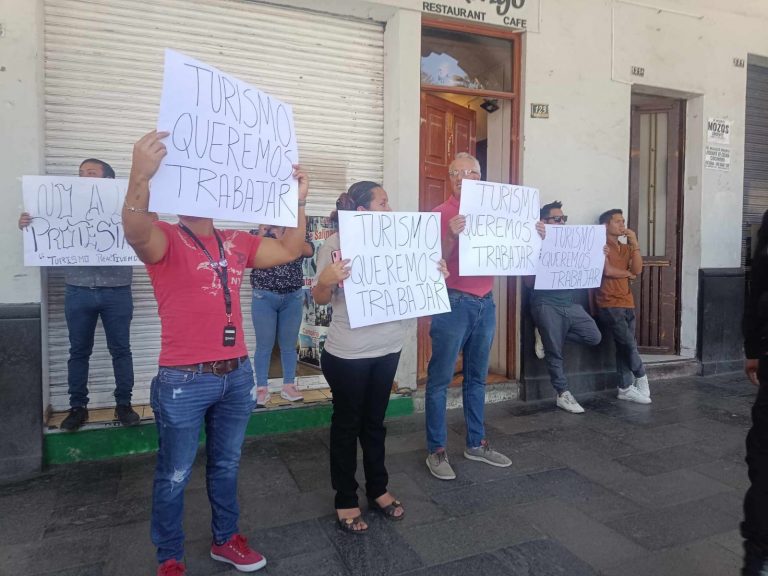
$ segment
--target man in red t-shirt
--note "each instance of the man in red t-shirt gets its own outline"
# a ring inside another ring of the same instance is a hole
[[[169,133],[152,131],[134,145],[132,166],[123,212],[125,237],[147,268],[158,304],[162,333],[158,375],[152,381],[151,400],[158,431],[158,457],[154,481],[151,532],[159,563],[158,576],[184,576],[183,496],[196,454],[201,424],[205,421],[207,462],[206,481],[212,512],[213,543],[210,556],[244,571],[255,571],[267,564],[262,555],[250,548],[238,529],[237,475],[244,433],[256,400],[254,377],[244,341],[239,294],[245,268],[266,268],[291,262],[300,255],[304,243],[306,224],[304,208],[308,191],[308,179],[296,164],[292,175],[299,180],[298,228],[288,229],[280,240],[257,237],[241,231],[215,229],[212,219],[179,215],[178,225],[155,221],[148,213],[149,182],[167,151],[162,141]]]

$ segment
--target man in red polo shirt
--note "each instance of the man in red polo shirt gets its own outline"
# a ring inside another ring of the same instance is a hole
[[[159,563],[158,576],[184,576],[183,495],[196,455],[201,424],[205,421],[207,462],[206,481],[212,512],[213,539],[211,557],[247,572],[258,570],[267,563],[261,554],[250,548],[238,529],[237,479],[241,448],[247,423],[256,401],[254,378],[244,339],[239,295],[245,268],[266,268],[291,262],[300,255],[304,243],[306,224],[304,208],[308,191],[308,178],[295,165],[293,176],[299,180],[298,228],[288,229],[280,240],[258,237],[242,231],[214,229],[213,219],[180,215],[178,224],[155,222],[148,212],[149,182],[167,151],[162,141],[169,133],[152,131],[134,145],[132,167],[123,212],[125,237],[147,268],[158,304],[162,333],[158,375],[152,380],[151,403],[157,424],[159,449],[154,481],[151,532]]]
[[[480,180],[480,167],[478,161],[468,153],[459,153],[448,168],[453,195],[433,210],[441,213],[441,234],[442,254],[450,274],[446,280],[451,308],[450,312],[432,316],[430,334],[432,344],[432,355],[428,365],[428,377],[425,395],[425,412],[428,455],[426,463],[432,475],[441,480],[453,480],[456,476],[447,458],[446,394],[453,376],[459,353],[463,351],[463,405],[466,428],[466,441],[464,456],[469,459],[500,467],[511,466],[511,461],[506,456],[490,448],[485,435],[484,419],[485,388],[491,345],[494,337],[496,322],[496,310],[492,292],[493,276],[459,276],[459,235],[465,228],[465,217],[459,214],[462,179]]]

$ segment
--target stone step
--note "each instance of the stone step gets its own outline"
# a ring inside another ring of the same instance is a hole
[[[520,396],[520,388],[517,381],[510,381],[498,383],[487,384],[485,388],[485,403],[487,404],[512,400],[519,400]],[[448,388],[447,397],[447,409],[454,409],[462,407],[462,390],[461,386],[452,386]],[[425,397],[424,399],[425,390],[422,386],[412,394],[414,412],[424,412]]]
[[[659,380],[664,380],[685,377],[699,376],[701,372],[701,363],[696,359],[674,359],[676,360],[662,361],[645,362],[645,366],[646,372],[650,381]]]

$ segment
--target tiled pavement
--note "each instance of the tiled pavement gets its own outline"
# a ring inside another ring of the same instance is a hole
[[[389,422],[388,457],[391,489],[407,506],[407,517],[400,523],[387,522],[367,512],[371,530],[362,538],[341,533],[335,528],[328,468],[327,429],[248,440],[244,448],[240,480],[243,531],[270,562],[261,574],[303,576],[406,574],[416,576],[487,575],[566,576],[697,576],[738,574],[741,554],[738,531],[742,496],[747,484],[743,447],[754,390],[739,374],[653,383],[654,401],[649,407],[619,402],[607,393],[584,400],[586,414],[578,416],[558,411],[549,403],[533,406],[510,402],[487,406],[488,432],[494,446],[512,457],[512,467],[501,470],[462,458],[463,421],[461,411],[450,411],[449,453],[459,478],[447,483],[431,478],[424,465],[423,414]],[[122,576],[154,574],[155,566],[149,536],[149,500],[154,459],[153,455],[58,467],[31,481],[0,487],[0,575]],[[204,484],[203,458],[200,454],[186,497],[187,565],[190,576],[237,573],[209,559],[209,517]]]

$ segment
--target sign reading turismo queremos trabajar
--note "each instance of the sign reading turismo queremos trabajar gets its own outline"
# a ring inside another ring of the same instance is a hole
[[[421,5],[422,13],[443,17],[456,18],[479,23],[502,26],[508,28],[538,32],[539,20],[540,0],[444,0],[434,1],[422,0]]]

